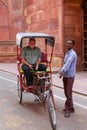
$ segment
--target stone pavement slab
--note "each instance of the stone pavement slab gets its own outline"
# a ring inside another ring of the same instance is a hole
[[[76,75],[73,87],[73,91],[80,94],[85,95],[87,96],[87,71],[83,71],[81,72],[77,72]],[[53,77],[53,83],[56,87],[57,86],[64,88],[63,87],[62,79],[61,79],[57,76],[56,75],[54,79]]]
[[[73,91],[81,94],[87,96],[87,71],[83,71],[81,72],[77,72],[76,75],[73,88]],[[8,72],[14,74],[18,74],[17,68],[17,64],[15,63],[0,63],[0,70]],[[57,77],[56,74],[52,74],[54,75],[53,78],[53,85],[59,87],[63,88],[62,79],[59,78],[57,74]],[[56,69],[57,70],[59,69],[53,68],[54,71]]]

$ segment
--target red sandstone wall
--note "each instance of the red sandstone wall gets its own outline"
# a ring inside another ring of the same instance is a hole
[[[22,31],[23,31],[23,19],[22,21],[23,13],[23,0],[20,1],[22,2],[20,2],[17,0],[1,0],[0,3],[0,10],[1,8],[0,15],[0,62],[16,62],[16,45],[15,41],[16,33]]]
[[[58,20],[58,0],[48,0],[44,1],[44,0],[24,0],[25,2],[26,3],[26,1],[28,2],[29,1],[28,5],[26,4],[24,4],[27,6],[24,6],[24,16],[27,26],[28,26],[27,31],[38,32],[44,32],[55,36],[58,41],[58,29],[59,31],[58,23],[59,25]]]
[[[64,43],[66,39],[70,37],[74,39],[75,39],[76,43],[75,49],[76,49],[78,56],[78,67],[80,62],[82,67],[82,65],[81,60],[82,62],[82,10],[80,5],[82,0],[58,0],[21,0],[21,2],[18,1],[20,0],[3,0],[1,1],[0,2],[0,9],[2,9],[2,12],[0,12],[0,39],[1,41],[5,40],[10,41],[8,40],[14,41],[17,32],[26,31],[40,32],[44,32],[52,35],[55,36],[55,40],[56,42],[54,50],[54,55],[53,66],[61,66],[62,61],[64,54],[64,47],[65,49]],[[8,55],[12,54],[12,57],[8,56],[8,58],[2,57],[0,57],[0,61],[5,62],[5,61],[8,62],[13,61],[12,58],[16,61],[15,58],[16,51],[12,52],[11,52],[10,48],[12,48],[12,50],[15,50],[16,46],[15,44],[13,45],[12,43],[12,45],[7,42],[8,50],[10,50],[5,53],[9,52],[11,53]],[[0,54],[3,53],[3,49],[4,49],[6,45],[1,48],[1,44],[0,46]]]
[[[9,13],[8,8],[3,4],[5,3],[0,2],[0,40],[5,40],[9,39],[9,30],[8,32],[9,28]],[[6,2],[6,4],[7,4],[7,3]]]
[[[62,57],[63,55],[63,35],[62,37],[63,29],[62,24],[63,24],[62,20],[63,10],[63,0],[45,0],[47,1],[41,0],[31,0],[30,2],[29,0],[29,4],[25,4],[24,9],[24,16],[27,26],[28,26],[27,31],[38,32],[43,32],[53,35],[55,37],[56,45],[55,43],[54,53],[54,57],[53,64],[58,66],[58,63],[60,67],[61,63],[60,57],[58,60],[58,56]],[[28,2],[28,0],[24,0],[25,3]]]

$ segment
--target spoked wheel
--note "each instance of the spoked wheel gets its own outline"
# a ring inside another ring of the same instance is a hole
[[[47,100],[47,106],[50,120],[51,125],[53,129],[54,130],[56,130],[56,113],[53,99],[52,91],[50,90],[48,91]]]
[[[19,77],[18,75],[18,79],[17,83],[18,89],[17,88],[18,94],[18,102],[21,104],[22,103],[23,91],[21,87],[20,88]]]

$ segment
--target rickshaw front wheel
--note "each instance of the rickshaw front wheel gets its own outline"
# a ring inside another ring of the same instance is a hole
[[[47,105],[49,117],[51,125],[53,129],[54,130],[56,130],[56,122],[57,124],[56,117],[56,112],[55,108],[52,94],[52,90],[48,90],[47,99]]]

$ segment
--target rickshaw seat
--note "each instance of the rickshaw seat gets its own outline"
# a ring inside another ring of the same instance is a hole
[[[31,70],[32,73],[38,73],[39,74],[45,72],[43,71],[39,71]],[[21,66],[20,69],[20,73],[22,73],[23,75],[24,72]],[[48,69],[47,67],[46,72],[49,73],[50,71],[49,67]]]
[[[41,60],[42,63],[49,63],[47,60],[47,54],[43,52],[40,54],[42,55]],[[42,73],[45,71],[39,71],[31,70],[32,73],[39,73],[37,74]],[[22,68],[21,66],[19,71],[21,72],[19,73],[24,73],[23,69]],[[46,72],[49,73],[50,71],[50,70],[47,66]],[[19,59],[20,59],[20,58],[19,57]]]
[[[24,73],[24,69],[23,71],[22,67],[20,67],[20,73]],[[35,70],[32,69],[31,72],[34,73],[35,73]]]

